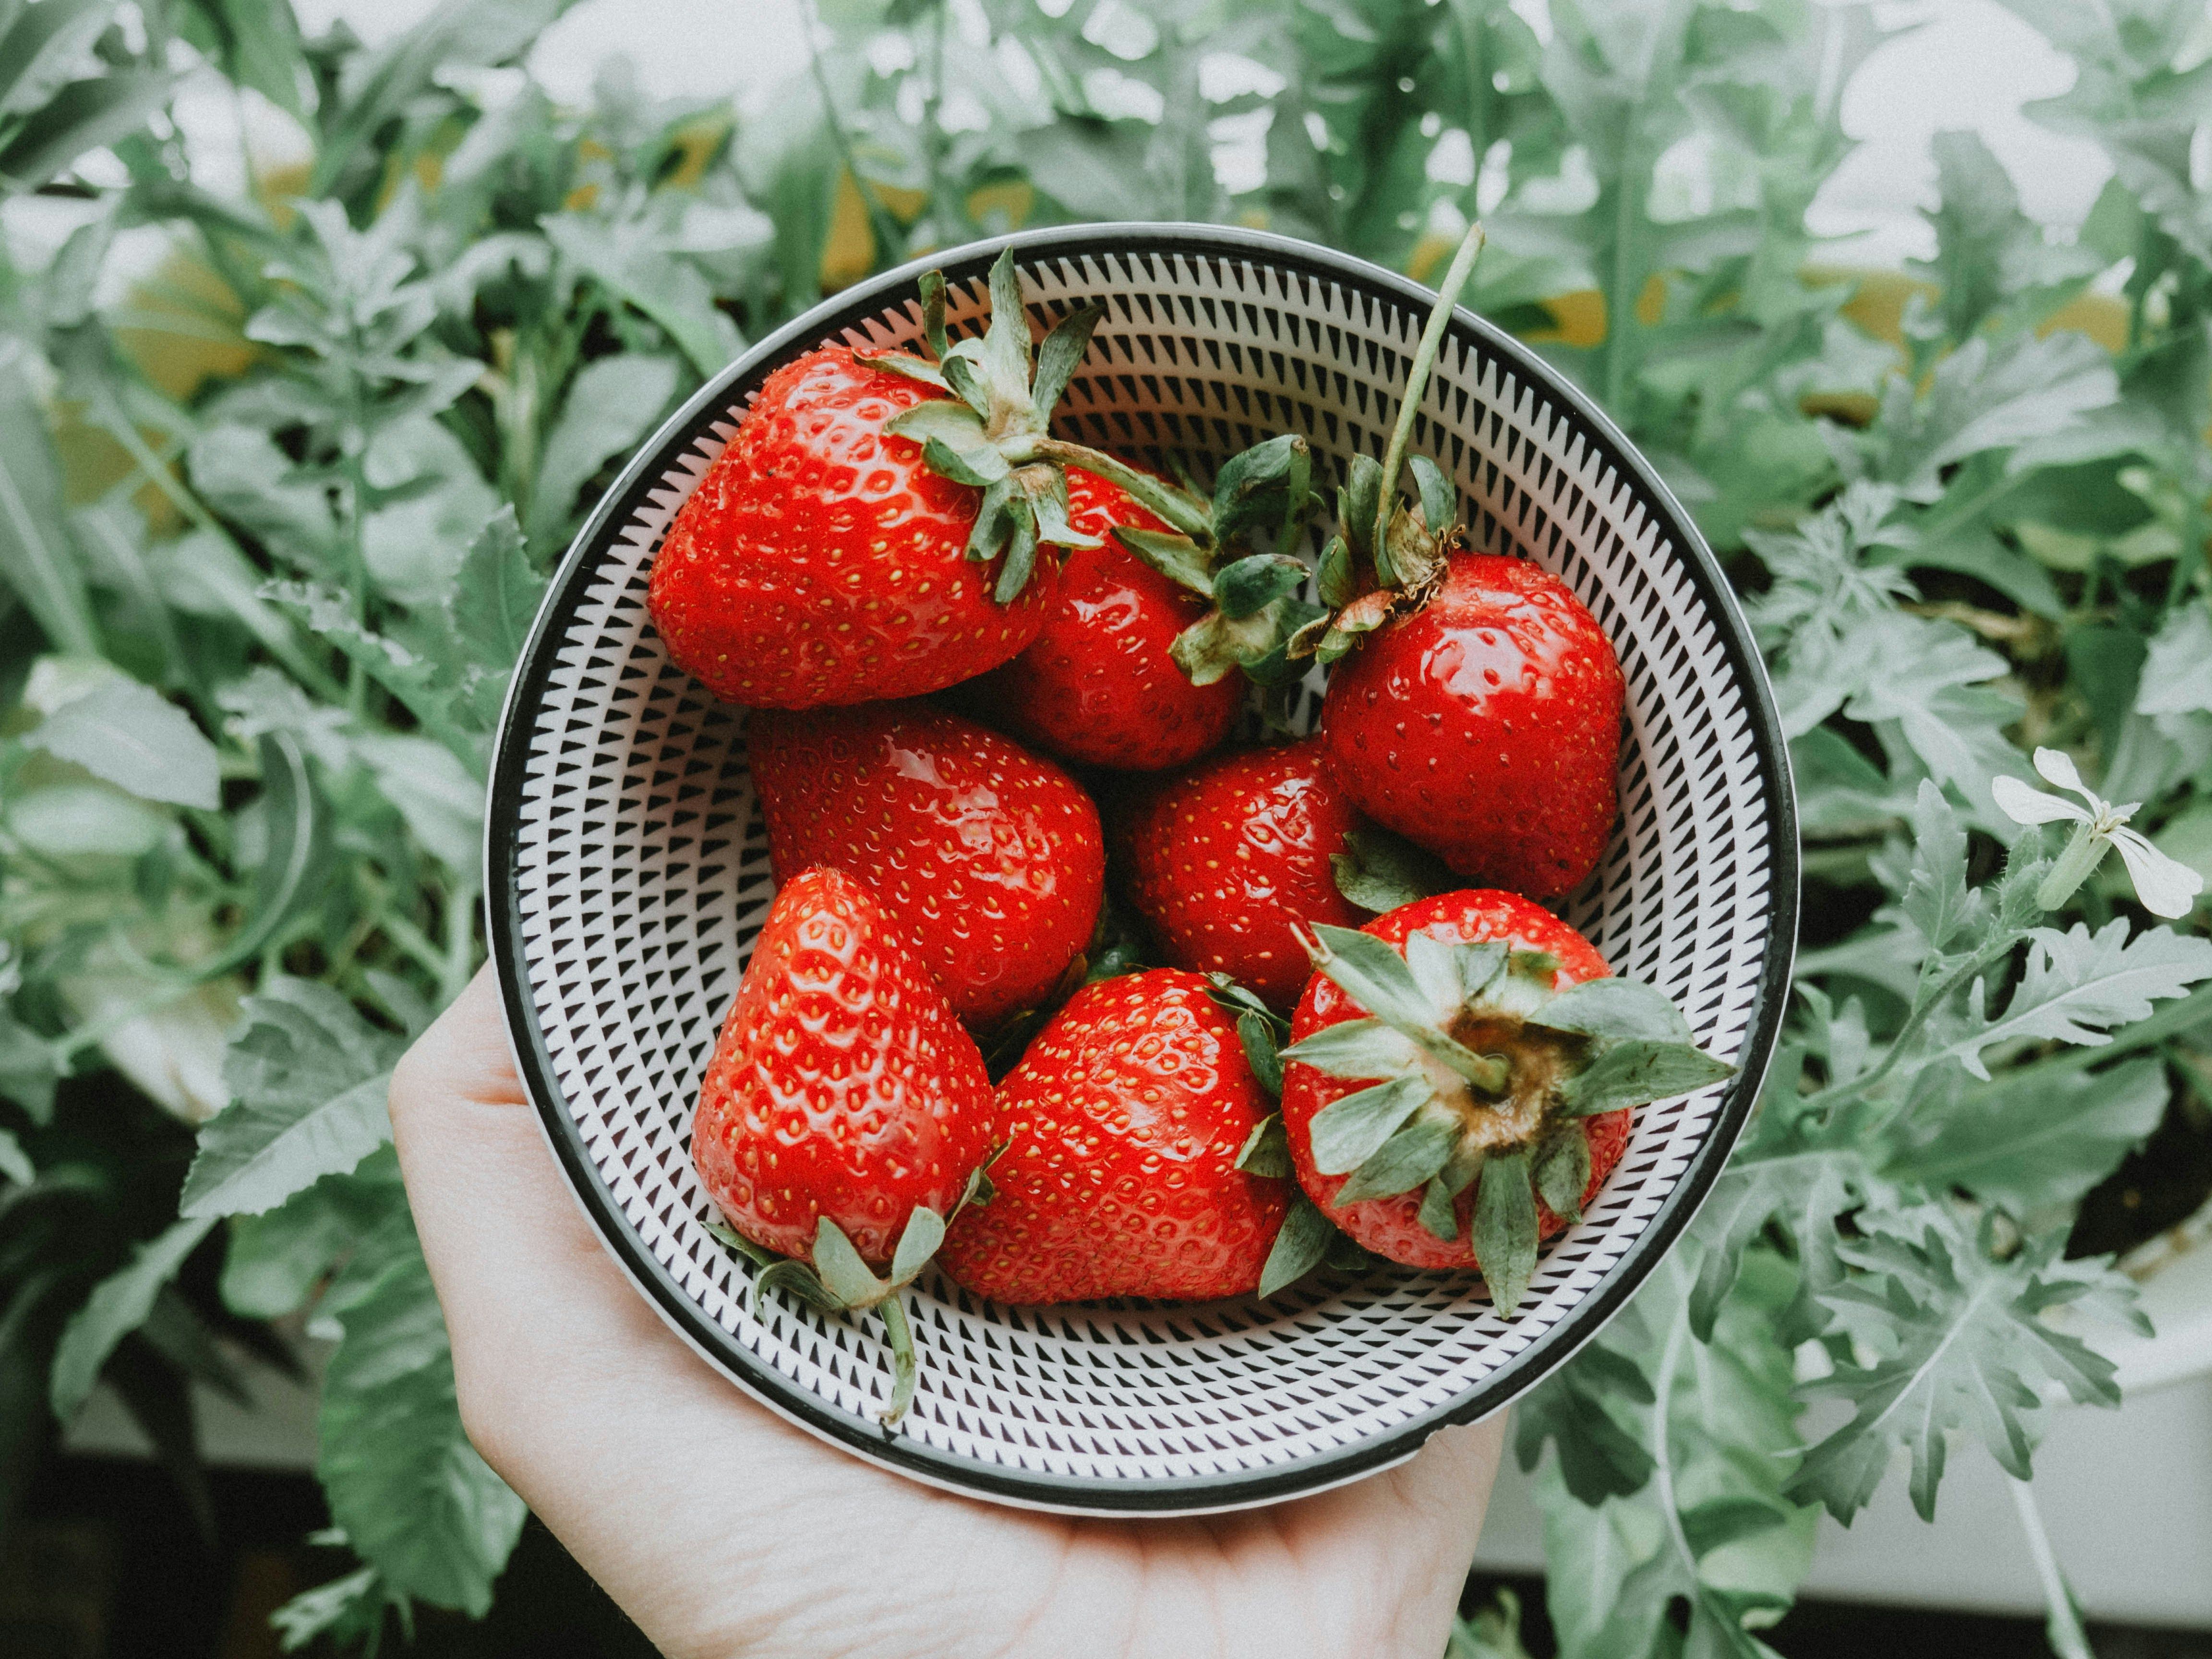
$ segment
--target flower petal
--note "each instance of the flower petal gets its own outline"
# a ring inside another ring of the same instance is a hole
[[[1992,780],[1990,787],[1996,806],[2016,823],[2028,825],[2061,821],[2087,822],[2091,815],[2087,808],[2034,789],[2017,778],[2000,775]]]
[[[2189,915],[2205,884],[2198,872],[2160,851],[2139,833],[2122,827],[2110,837],[2129,870],[2138,896],[2146,908],[2164,918],[2175,919]]]
[[[2038,773],[2051,784],[2073,793],[2079,793],[2094,802],[2098,799],[2082,784],[2075,763],[2069,755],[2061,750],[2039,746],[2033,754],[2034,767]]]

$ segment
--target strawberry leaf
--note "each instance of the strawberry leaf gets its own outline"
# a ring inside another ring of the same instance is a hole
[[[1397,1195],[1427,1182],[1443,1169],[1462,1135],[1461,1127],[1454,1118],[1443,1114],[1414,1117],[1360,1164],[1332,1200],[1337,1209],[1372,1199]]]
[[[1338,890],[1354,904],[1380,915],[1422,898],[1453,890],[1457,883],[1439,858],[1402,837],[1376,826],[1366,825],[1346,833],[1346,852],[1331,856],[1331,867]]]
[[[1531,1185],[1529,1155],[1524,1152],[1491,1154],[1482,1168],[1474,1214],[1474,1248],[1485,1280],[1500,1316],[1511,1318],[1524,1297],[1535,1271],[1538,1240],[1535,1195]]]
[[[1394,1077],[1417,1064],[1419,1050],[1412,1040],[1370,1018],[1340,1022],[1322,1029],[1279,1051],[1283,1060],[1297,1062],[1337,1078],[1358,1079]]]
[[[1661,1044],[1687,1045],[1694,1036],[1686,1018],[1664,994],[1641,981],[1610,975],[1583,981],[1555,994],[1537,1012],[1536,1022],[1550,1029],[1607,1039],[1636,1039]]]
[[[1340,1097],[1316,1114],[1308,1127],[1315,1167],[1323,1175],[1346,1174],[1358,1169],[1381,1149],[1420,1105],[1431,1097],[1432,1087],[1421,1075],[1403,1075]]]
[[[1567,1079],[1559,1088],[1559,1109],[1579,1118],[1692,1092],[1723,1081],[1736,1069],[1689,1044],[1635,1039],[1605,1045],[1585,1068]]]
[[[1270,1297],[1299,1280],[1321,1265],[1339,1233],[1328,1218],[1302,1192],[1294,1192],[1282,1225],[1261,1270],[1257,1294],[1263,1297]]]
[[[1571,1123],[1548,1138],[1536,1151],[1533,1175],[1537,1194],[1553,1212],[1571,1224],[1580,1222],[1582,1195],[1589,1181],[1592,1163],[1588,1135],[1578,1124]]]
[[[846,1233],[825,1214],[818,1217],[812,1264],[824,1287],[847,1308],[865,1308],[880,1300],[888,1287],[869,1269]]]
[[[915,1206],[899,1239],[890,1271],[893,1286],[908,1284],[926,1267],[943,1242],[946,1229],[945,1219],[927,1206]]]

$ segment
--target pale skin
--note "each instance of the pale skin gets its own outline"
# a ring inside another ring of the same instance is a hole
[[[1256,1510],[1203,1519],[1133,1522],[1058,1518],[957,1498],[878,1470],[778,1419],[692,1353],[629,1285],[585,1221],[544,1142],[512,1064],[495,988],[483,973],[413,1048],[393,1076],[391,1111],[407,1188],[453,1340],[462,1414],[471,1440],[585,1567],[671,1659],[1024,1659],[1027,1656],[1183,1659],[1438,1659],[1502,1452],[1503,1420],[1437,1433],[1411,1462],[1343,1489]]]

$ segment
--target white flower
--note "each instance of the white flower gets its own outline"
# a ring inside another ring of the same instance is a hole
[[[2057,750],[2039,747],[2033,755],[2036,771],[2050,783],[2083,798],[2087,806],[2035,790],[2016,778],[2000,776],[1990,786],[1997,806],[2022,825],[2070,821],[2080,828],[2038,898],[2048,908],[2061,904],[2101,858],[2106,843],[2118,848],[2144,908],[2162,917],[2177,918],[2189,915],[2204,882],[2196,871],[2156,849],[2141,833],[2126,827],[2141,802],[2114,805],[2086,788],[2070,757]]]

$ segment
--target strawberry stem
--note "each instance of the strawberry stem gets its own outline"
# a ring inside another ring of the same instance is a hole
[[[1090,447],[1041,435],[1026,447],[1028,457],[1079,468],[1117,486],[1176,531],[1211,546],[1213,538],[1210,511],[1164,481]]]
[[[1416,414],[1420,404],[1456,300],[1470,276],[1486,239],[1480,221],[1470,226],[1449,268],[1426,323],[1411,368],[1398,416],[1386,449],[1373,542],[1378,576],[1387,586],[1396,584],[1388,568],[1388,533]],[[1430,526],[1431,532],[1440,535],[1446,526]]]
[[[887,1431],[896,1428],[915,1397],[918,1378],[918,1366],[910,1327],[898,1297],[895,1291],[876,1304],[885,1325],[892,1354],[894,1370],[894,1386],[891,1399],[879,1422]]]

